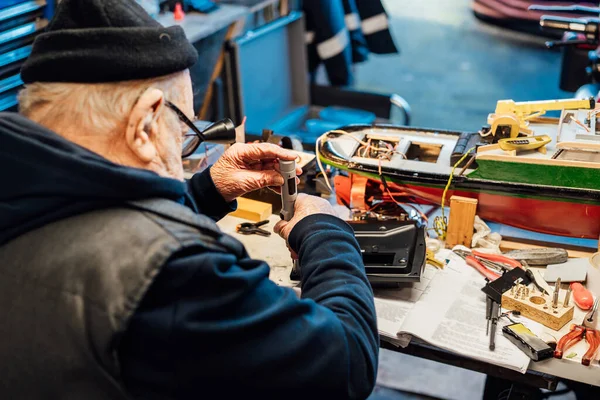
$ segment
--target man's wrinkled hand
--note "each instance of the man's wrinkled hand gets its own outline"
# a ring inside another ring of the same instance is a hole
[[[210,175],[217,189],[226,201],[230,202],[242,195],[252,191],[267,187],[278,187],[284,185],[284,180],[279,171],[278,159],[291,161],[297,158],[297,154],[292,151],[284,149],[277,145],[266,143],[257,143],[255,144],[235,144],[228,149],[211,168]],[[297,175],[302,173],[301,168],[297,168]]]
[[[295,205],[293,218],[289,221],[280,221],[274,226],[274,231],[287,241],[290,233],[296,224],[305,217],[316,214],[323,214],[336,215],[332,206],[326,199],[314,196],[299,193],[297,197]]]

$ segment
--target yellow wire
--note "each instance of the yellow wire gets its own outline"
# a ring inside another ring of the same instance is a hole
[[[472,147],[463,155],[453,167],[450,174],[448,181],[443,192],[441,206],[441,210],[442,216],[434,218],[434,229],[436,233],[441,240],[445,240],[447,232],[447,220],[445,214],[445,201],[447,193],[451,185],[454,175],[456,169],[470,154],[476,147]]]
[[[326,173],[321,161],[319,148],[321,140],[326,134],[323,135],[317,138],[315,145],[316,160],[319,168],[323,174],[325,183],[329,190],[332,195],[334,191],[329,181],[329,178]]]

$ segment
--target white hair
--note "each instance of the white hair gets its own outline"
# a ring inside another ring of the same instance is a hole
[[[178,102],[181,85],[176,84],[183,76],[183,71],[173,74],[157,78],[106,83],[87,83],[35,82],[27,85],[19,92],[19,110],[22,114],[48,128],[57,131],[80,132],[87,135],[97,133],[107,134],[120,132],[127,123],[129,113],[139,97],[147,88],[152,87],[163,91],[168,100]]]

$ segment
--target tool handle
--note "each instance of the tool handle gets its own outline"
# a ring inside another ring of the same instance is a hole
[[[584,286],[577,282],[571,283],[572,295],[573,299],[577,306],[583,310],[589,310],[593,307],[594,303],[594,299],[592,293],[584,287]]]
[[[517,267],[522,268],[522,264],[518,261],[507,257],[502,255],[484,253],[476,250],[472,250],[472,254],[479,257],[498,263],[502,263],[514,268]]]
[[[570,332],[563,336],[558,342],[556,348],[554,352],[554,357],[558,359],[562,359],[564,352],[566,351],[576,343],[582,340],[585,330],[583,327],[577,325],[573,325]]]
[[[293,219],[295,203],[297,196],[296,173],[296,160],[291,161],[279,160],[280,172],[284,179],[284,184],[281,189],[282,207],[280,214],[281,219],[288,221]]]
[[[600,345],[600,332],[592,329],[587,329],[585,333],[585,337],[587,342],[589,346],[588,350],[582,358],[582,365],[589,366],[594,359],[598,349]]]
[[[490,281],[494,281],[500,277],[500,275],[493,272],[483,266],[477,259],[472,256],[466,256],[465,258],[466,264],[474,268]]]

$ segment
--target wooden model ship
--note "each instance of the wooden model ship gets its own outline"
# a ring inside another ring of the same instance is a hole
[[[499,144],[481,144],[486,141],[498,142],[484,137],[486,133],[478,132],[468,133],[390,126],[350,126],[326,133],[317,141],[317,150],[324,163],[351,173],[377,179],[383,176],[393,190],[405,193],[428,203],[441,204],[443,192],[453,172],[453,178],[446,196],[446,205],[453,194],[478,199],[478,215],[484,219],[538,232],[571,237],[597,239],[600,234],[600,140],[595,128],[589,129],[596,116],[591,103],[591,110],[564,111],[560,119],[543,118],[528,124],[530,135],[548,135],[552,141],[536,148],[508,151],[501,149]],[[478,142],[472,163],[465,168],[464,162],[455,169],[457,158],[471,149],[471,145]],[[568,112],[576,116],[571,119]]]

